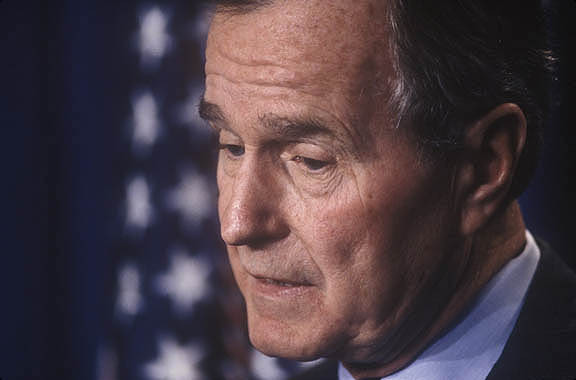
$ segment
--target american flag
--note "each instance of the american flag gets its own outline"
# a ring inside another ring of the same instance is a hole
[[[241,297],[235,287],[219,237],[216,211],[215,162],[213,136],[197,115],[197,105],[203,93],[203,53],[209,20],[209,7],[189,1],[173,1],[158,3],[136,3],[134,9],[134,32],[129,38],[133,50],[134,72],[130,74],[132,83],[131,112],[126,116],[123,156],[120,160],[123,190],[118,200],[118,222],[111,277],[108,328],[100,347],[97,380],[133,380],[269,379],[280,380],[300,369],[302,364],[267,357],[250,347],[247,338]]]

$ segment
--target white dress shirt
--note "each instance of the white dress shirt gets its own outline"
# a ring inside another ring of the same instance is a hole
[[[540,251],[531,234],[527,230],[526,235],[527,243],[522,253],[504,266],[487,284],[481,291],[472,308],[464,318],[443,336],[419,355],[417,359],[407,367],[382,379],[384,380],[440,380],[453,379],[484,380],[487,376],[501,354],[519,315],[526,293],[535,271],[540,257]],[[340,363],[339,380],[354,380],[349,372]]]

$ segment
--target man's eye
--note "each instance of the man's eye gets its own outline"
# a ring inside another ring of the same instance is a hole
[[[238,157],[244,154],[244,147],[240,146],[241,145],[227,144],[220,144],[218,149],[226,151],[230,154],[235,157]]]
[[[295,156],[293,159],[295,162],[303,164],[308,170],[313,171],[319,171],[323,169],[329,165],[329,162],[313,159],[301,156]]]

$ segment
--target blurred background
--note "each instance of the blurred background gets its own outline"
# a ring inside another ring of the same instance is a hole
[[[192,0],[140,1],[54,0],[50,1],[0,0],[0,181],[1,258],[0,265],[0,379],[114,380],[281,379],[302,367],[298,364],[266,357],[252,350],[246,340],[241,300],[232,281],[220,241],[215,211],[214,156],[211,135],[197,118],[196,106],[203,89],[203,49],[207,25],[208,7]],[[534,181],[521,200],[530,230],[547,240],[575,267],[574,238],[575,187],[571,184],[575,173],[574,124],[576,117],[576,8],[574,0],[546,1],[551,15],[551,33],[559,64],[542,163]]]

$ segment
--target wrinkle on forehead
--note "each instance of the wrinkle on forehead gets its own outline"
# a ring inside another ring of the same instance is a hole
[[[261,84],[268,82],[275,82],[279,85],[289,85],[296,88],[325,83],[345,85],[350,91],[355,84],[355,92],[361,93],[361,89],[366,87],[367,83],[358,83],[377,73],[365,71],[367,61],[375,61],[378,51],[386,52],[383,23],[384,19],[383,11],[374,11],[374,0],[360,0],[352,2],[345,0],[287,0],[277,2],[258,11],[239,16],[221,15],[217,14],[212,22],[209,38],[209,52],[214,53],[208,61],[207,74],[222,71],[221,61],[226,60],[242,67],[235,74],[252,83]],[[218,72],[223,75],[228,76],[226,72]]]

